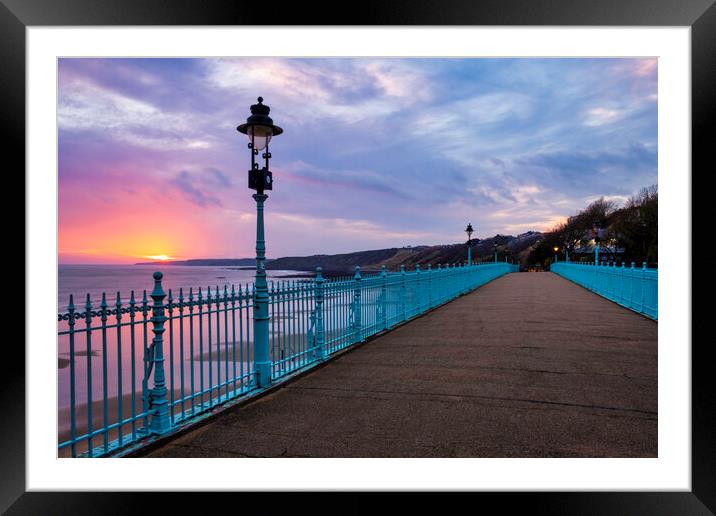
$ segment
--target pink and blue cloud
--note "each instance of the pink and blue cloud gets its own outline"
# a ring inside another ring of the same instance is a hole
[[[130,262],[154,254],[181,258],[253,256],[255,204],[247,187],[248,152],[246,138],[235,130],[259,94],[272,109],[273,120],[286,131],[272,142],[275,187],[267,204],[268,256],[342,252],[381,247],[458,242],[468,220],[476,227],[478,237],[545,229],[601,195],[622,201],[640,188],[657,182],[657,59],[284,59],[208,58],[204,59],[61,59],[59,63],[59,234],[61,263]]]

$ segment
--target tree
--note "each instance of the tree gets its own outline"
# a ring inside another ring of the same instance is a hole
[[[625,248],[625,258],[631,261],[646,261],[651,264],[656,264],[658,260],[658,196],[657,185],[653,185],[640,190],[636,195],[629,198],[624,207],[615,215],[612,225],[621,245]]]
[[[596,225],[604,230],[601,236],[603,244],[615,250],[617,246],[625,248],[621,260],[638,262],[645,261],[654,266],[658,260],[658,194],[656,184],[642,189],[635,195],[629,198],[623,208],[617,208],[617,204],[613,201],[602,198],[595,200],[582,210],[544,235],[543,239],[534,246],[528,258],[529,262],[547,265],[554,257],[553,247],[565,248],[572,254],[577,248],[588,248],[593,245],[594,234],[593,229]]]

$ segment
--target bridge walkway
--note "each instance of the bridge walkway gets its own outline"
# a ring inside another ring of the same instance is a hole
[[[144,454],[152,457],[657,457],[657,323],[617,305],[552,273],[513,273],[500,278],[386,334],[364,344],[262,398],[223,412],[208,422]]]

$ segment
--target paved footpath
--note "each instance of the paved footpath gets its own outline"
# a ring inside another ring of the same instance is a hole
[[[657,323],[606,300],[553,273],[512,273],[367,343],[265,397],[226,411],[205,424],[147,453],[154,457],[657,457]]]

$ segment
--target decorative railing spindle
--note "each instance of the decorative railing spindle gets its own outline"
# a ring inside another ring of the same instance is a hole
[[[181,418],[185,417],[186,412],[185,403],[186,394],[185,393],[185,367],[184,360],[185,362],[184,353],[184,303],[185,299],[183,293],[183,288],[180,288],[178,299],[179,339],[179,351],[180,359],[179,363],[180,369],[180,387],[181,409]]]
[[[148,333],[149,312],[148,308],[149,304],[146,290],[143,290],[142,304],[141,309],[143,316],[143,318],[141,322],[143,330],[143,362],[144,370],[142,386],[142,394],[144,421],[144,432],[147,432],[149,428],[149,419],[148,415],[149,411],[150,396],[148,380],[150,367],[149,358]]]
[[[89,293],[86,297],[85,313],[86,335],[86,355],[87,377],[87,434],[89,437],[87,447],[88,455],[91,457],[93,453],[93,440],[92,435],[94,426],[93,423],[93,401],[92,378],[92,352],[91,345],[92,307]]]
[[[117,397],[118,401],[117,411],[118,429],[118,445],[121,447],[123,443],[122,427],[123,415],[123,396],[122,373],[122,350],[121,327],[122,307],[120,294],[118,291],[117,293],[115,305],[116,321],[117,357],[117,383],[118,393]]]
[[[194,300],[193,287],[191,287],[189,291],[188,311],[189,321],[189,332],[190,336],[189,345],[190,348],[189,352],[190,360],[190,375],[191,409],[191,415],[195,415],[195,406],[196,402],[195,391],[195,375],[194,338]]]
[[[105,293],[103,291],[100,306],[101,333],[102,339],[102,397],[103,443],[104,451],[108,452],[109,439],[107,427],[108,425],[108,373],[107,350],[107,324],[108,306]]]
[[[134,292],[132,289],[129,302],[130,314],[130,349],[132,357],[131,362],[131,414],[132,420],[131,424],[132,434],[132,439],[137,439],[136,416],[136,345],[135,330],[136,302]]]
[[[75,307],[73,301],[73,296],[71,293],[69,298],[68,313],[69,338],[70,380],[70,438],[72,442],[71,447],[71,457],[77,457],[76,441],[76,387],[75,383],[76,379],[75,350],[75,336],[74,332],[75,320]]]

